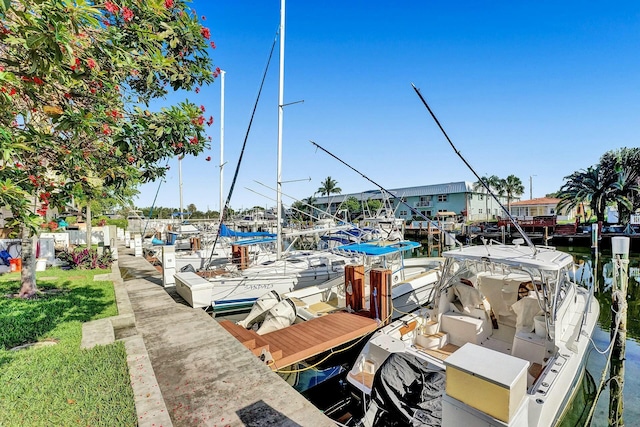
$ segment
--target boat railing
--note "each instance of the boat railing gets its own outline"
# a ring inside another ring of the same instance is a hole
[[[586,287],[588,291],[588,294],[584,309],[581,315],[582,317],[580,324],[580,332],[584,329],[587,319],[587,315],[591,310],[591,304],[594,299],[594,287],[593,283],[589,283]],[[578,334],[575,340],[576,342],[580,342],[579,341],[581,334]]]

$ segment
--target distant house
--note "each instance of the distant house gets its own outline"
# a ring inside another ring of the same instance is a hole
[[[513,217],[520,219],[529,219],[538,216],[556,216],[558,220],[564,221],[569,220],[574,220],[578,214],[577,209],[574,208],[560,212],[557,211],[557,206],[561,199],[557,198],[543,197],[545,198],[536,198],[529,200],[524,200],[512,202],[510,212]]]
[[[418,220],[420,215],[433,219],[444,216],[454,216],[461,220],[473,221],[494,220],[501,214],[501,209],[491,196],[475,189],[473,183],[464,181],[391,189],[389,191],[397,198],[392,201],[396,217],[406,220]],[[317,198],[315,204],[319,208],[333,214],[340,210],[340,205],[350,197],[354,197],[359,201],[365,201],[371,199],[383,200],[380,190],[369,190],[360,193],[342,194],[336,194]],[[499,196],[500,202],[506,207],[507,201],[506,197]],[[407,205],[421,214],[416,216]]]

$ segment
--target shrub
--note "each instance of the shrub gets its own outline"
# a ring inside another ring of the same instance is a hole
[[[71,269],[105,269],[110,268],[113,262],[113,258],[110,250],[106,249],[102,255],[99,255],[97,249],[83,248],[76,248],[71,250],[66,250],[59,253],[58,257],[61,261],[66,262]]]

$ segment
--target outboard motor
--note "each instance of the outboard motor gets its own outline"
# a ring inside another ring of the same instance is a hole
[[[264,318],[268,311],[281,301],[281,296],[275,291],[273,290],[258,298],[252,307],[251,312],[242,320],[235,323],[245,328],[250,328],[254,323],[261,322]]]
[[[293,324],[296,318],[296,308],[295,303],[290,299],[288,298],[281,301],[277,304],[267,313],[261,327],[255,332],[259,335],[261,335],[278,330]]]

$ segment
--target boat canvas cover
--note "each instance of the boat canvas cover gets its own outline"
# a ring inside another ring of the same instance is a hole
[[[445,375],[443,371],[429,369],[414,356],[406,353],[392,353],[377,371],[374,377],[372,388],[372,399],[378,408],[373,427],[394,426],[433,427],[441,425],[442,411],[442,398],[445,388]]]
[[[392,244],[382,245],[377,245],[372,243],[352,244],[338,247],[336,250],[350,253],[367,255],[372,256],[382,256],[404,251],[408,251],[420,247],[421,243],[410,241],[403,241]]]
[[[261,237],[275,237],[275,234],[266,232],[239,232],[228,228],[225,224],[220,224],[220,236],[225,237],[238,237],[242,238]]]

